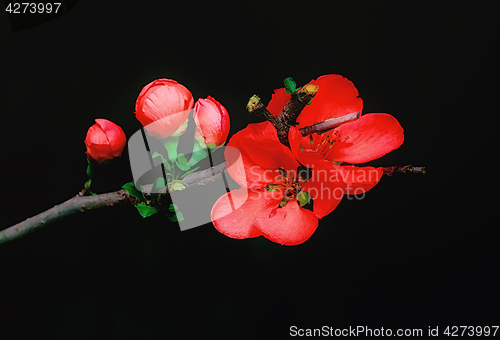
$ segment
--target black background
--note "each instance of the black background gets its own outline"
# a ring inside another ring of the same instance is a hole
[[[182,232],[162,215],[143,219],[129,206],[73,216],[15,242],[0,246],[0,328],[3,339],[84,339],[255,338],[267,335],[286,339],[293,324],[299,328],[365,326],[376,328],[423,328],[452,325],[495,325],[500,320],[498,267],[499,247],[496,216],[498,111],[497,98],[499,23],[493,9],[474,2],[442,1],[432,4],[393,1],[335,2],[327,6],[316,2],[284,2],[279,4],[221,1],[198,3],[183,1],[175,3],[88,0],[68,3],[66,13],[38,26],[11,26],[3,12],[1,54],[2,178],[2,229],[65,201],[80,191],[86,179],[85,133],[95,118],[106,118],[120,125],[129,137],[141,127],[133,115],[136,97],[144,85],[157,78],[173,78],[186,86],[196,98],[212,95],[231,113],[231,135],[255,120],[245,112],[247,99],[255,93],[268,102],[274,89],[283,86],[283,79],[292,75],[299,86],[323,74],[340,73],[355,83],[364,101],[364,112],[387,112],[395,116],[406,131],[403,146],[369,165],[382,166],[414,164],[426,166],[428,174],[386,177],[360,201],[345,199],[333,213],[321,220],[315,235],[301,246],[284,247],[264,239],[233,240],[217,232],[211,224]],[[118,173],[99,183],[101,192],[116,190],[131,176],[125,151]]]

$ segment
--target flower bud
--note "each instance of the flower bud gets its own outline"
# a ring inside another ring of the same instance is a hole
[[[126,137],[121,127],[110,121],[105,119],[95,119],[95,124],[88,129],[85,141],[87,149],[87,154],[88,158],[99,163],[99,164],[106,160],[110,160],[116,157],[120,157],[126,144]]]
[[[188,89],[174,80],[168,79],[157,79],[144,87],[137,98],[136,105],[136,117],[145,128],[150,135],[157,138],[177,137],[183,134],[187,128],[189,114],[194,104],[194,100],[192,95]]]
[[[202,145],[212,149],[222,146],[225,142],[229,133],[230,125],[228,112],[223,105],[209,95],[206,99],[198,99],[195,105],[194,118],[196,125],[195,139]]]

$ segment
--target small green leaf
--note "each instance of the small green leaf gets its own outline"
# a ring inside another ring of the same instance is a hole
[[[178,210],[178,209],[177,205],[173,204],[170,204],[169,209],[168,207],[169,212],[174,212]]]
[[[186,163],[188,163],[187,158],[181,153],[179,153],[177,157],[176,163],[180,170],[185,171],[189,170],[190,168],[190,166]]]
[[[145,199],[141,191],[138,190],[135,185],[134,182],[129,182],[125,184],[121,187],[124,189],[133,197],[140,200],[141,201],[145,201]]]
[[[284,80],[285,89],[286,93],[292,94],[295,93],[296,88],[296,84],[292,77],[289,77]]]
[[[275,190],[275,187],[278,187],[278,185],[268,184],[270,185],[266,185],[265,189],[271,192],[277,192],[277,190]]]
[[[170,212],[165,214],[171,222],[182,222],[184,219],[183,214],[179,211],[171,213]]]
[[[155,151],[152,156],[152,158],[161,157],[163,165],[164,165],[166,169],[170,171],[172,170],[172,166],[170,164],[161,154],[156,151]]]
[[[166,182],[164,178],[162,177],[158,177],[154,184],[154,189],[158,190],[166,187]]]
[[[305,192],[306,191],[302,191],[298,193],[296,197],[301,207],[309,203],[310,197],[309,193]]]
[[[143,203],[139,203],[141,204],[136,205],[136,207],[141,216],[144,218],[151,216],[159,212],[159,209],[155,207],[150,207]]]

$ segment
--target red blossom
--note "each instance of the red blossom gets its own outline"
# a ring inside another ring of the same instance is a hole
[[[240,239],[263,236],[274,242],[286,245],[296,245],[304,242],[311,237],[318,225],[318,220],[334,210],[342,198],[344,183],[339,179],[319,179],[321,170],[327,176],[328,172],[319,165],[315,169],[311,178],[306,183],[296,171],[299,166],[290,149],[280,143],[274,126],[269,122],[255,124],[250,124],[231,138],[225,151],[229,174],[242,188],[226,194],[219,198],[212,208],[211,216],[214,226],[223,234],[233,238]],[[314,212],[300,206],[296,196],[302,191],[308,192],[314,203]]]
[[[358,96],[358,91],[350,81],[339,75],[324,75],[310,82],[319,85],[319,91],[312,101],[311,105],[306,106],[297,118],[298,126],[290,128],[289,137],[290,146],[295,157],[303,164],[308,167],[313,168],[319,164],[342,177],[348,186],[347,193],[351,194],[357,189],[368,190],[374,187],[379,181],[382,175],[382,168],[345,166],[340,164],[344,163],[357,164],[368,162],[378,158],[400,147],[404,140],[404,132],[397,119],[387,113],[371,113],[363,115],[356,121],[344,124],[326,133],[303,137],[297,129],[327,119],[341,116],[362,110],[362,100]],[[281,90],[277,90],[268,108],[274,106],[273,101],[280,102],[285,100]]]
[[[121,127],[110,121],[105,119],[95,119],[95,124],[88,129],[85,141],[87,151],[86,151],[88,158],[100,163],[106,160],[110,160],[121,155],[126,143],[126,137]]]
[[[194,104],[194,100],[192,95],[188,89],[174,80],[168,79],[157,79],[144,87],[141,91],[136,102],[136,117],[145,128],[150,135],[157,138],[165,138],[173,136],[180,136],[186,131],[187,127],[189,114]]]
[[[216,148],[222,146],[226,141],[230,128],[229,115],[225,107],[216,100],[210,96],[205,99],[199,98],[195,104],[193,117],[196,125],[195,137],[203,146],[207,145]]]

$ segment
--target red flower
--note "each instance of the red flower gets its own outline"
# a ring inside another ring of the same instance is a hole
[[[338,117],[351,113],[362,111],[362,99],[358,97],[358,92],[354,85],[347,79],[339,75],[324,75],[310,82],[319,86],[319,91],[313,99],[311,104],[305,107],[297,119],[298,125],[290,129],[289,136],[290,145],[294,155],[300,162],[308,167],[313,168],[319,164],[329,169],[340,177],[348,186],[346,193],[353,194],[367,191],[375,186],[379,181],[382,175],[382,168],[345,166],[338,166],[342,163],[360,164],[376,159],[401,146],[404,140],[404,132],[398,121],[391,115],[384,113],[373,113],[362,115],[360,119],[340,126],[326,133],[303,137],[297,129],[331,118]],[[274,114],[279,114],[278,106],[288,101],[291,96],[280,89],[275,92],[267,108]]]
[[[87,150],[87,154],[88,158],[94,160],[99,163],[99,164],[105,160],[110,160],[121,155],[126,143],[126,137],[121,127],[110,121],[105,119],[95,119],[96,123],[89,128],[86,137],[85,142]]]
[[[270,122],[249,125],[231,138],[225,151],[229,174],[242,188],[226,194],[219,198],[212,208],[211,216],[214,226],[223,234],[233,238],[240,239],[263,236],[274,242],[286,245],[298,245],[309,239],[318,226],[318,220],[333,211],[343,197],[344,184],[339,180],[330,181],[329,178],[321,178],[321,175],[325,176],[329,173],[319,165],[313,171],[312,178],[305,182],[297,171],[299,164],[289,149],[279,142],[275,128]],[[307,192],[314,201],[314,212],[301,207],[298,202],[298,195],[302,192]]]
[[[140,93],[136,102],[136,117],[146,129],[151,136],[158,138],[163,138],[182,135],[187,128],[189,112],[193,108],[194,102],[193,96],[188,89],[174,80],[166,79],[157,79],[144,87]]]
[[[227,111],[223,105],[222,105],[216,100],[210,96],[206,99],[199,98],[194,107],[194,112],[193,116],[196,126],[195,139],[203,146],[207,145],[214,149],[223,145],[226,141],[230,127],[229,116]]]

